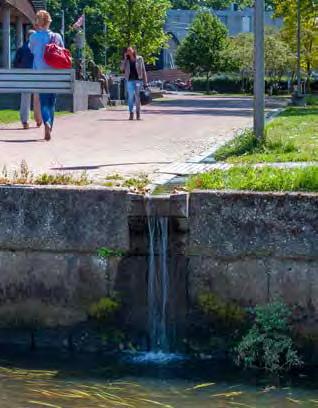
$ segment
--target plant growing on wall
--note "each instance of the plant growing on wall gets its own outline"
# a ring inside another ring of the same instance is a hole
[[[105,259],[112,257],[120,257],[125,255],[125,252],[122,250],[118,249],[114,249],[105,247],[102,247],[97,250],[97,252],[98,256]]]
[[[108,297],[103,297],[97,302],[92,304],[89,309],[89,316],[95,320],[99,322],[104,322],[102,323],[109,321],[114,317],[115,313],[119,310],[121,305],[119,301],[116,299]]]
[[[255,307],[255,321],[252,327],[246,335],[241,340],[236,349],[236,363],[247,368],[256,367],[275,374],[289,371],[295,367],[301,367],[302,361],[294,347],[293,341],[291,337],[289,321],[291,312],[287,305],[278,301],[264,305]]]
[[[98,332],[105,346],[114,348],[118,349],[122,348],[126,337],[124,331],[122,330],[122,326],[119,326],[119,322],[117,318],[122,305],[120,301],[116,298],[112,297],[103,297],[98,301],[92,304],[89,308],[88,312],[89,318],[93,321]]]

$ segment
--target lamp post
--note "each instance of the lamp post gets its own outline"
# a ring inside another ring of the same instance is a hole
[[[264,34],[265,5],[264,0],[255,0],[254,36],[254,132],[257,139],[260,140],[264,137],[264,131],[265,121],[264,117],[265,109],[265,57]]]
[[[65,40],[65,12],[66,11],[62,10],[61,15],[61,33],[63,40],[64,42]]]
[[[297,0],[297,96],[301,96],[302,94],[301,79],[301,15],[300,0]]]

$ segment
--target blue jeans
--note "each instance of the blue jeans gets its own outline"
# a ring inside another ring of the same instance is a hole
[[[43,122],[44,124],[48,124],[52,127],[53,127],[54,119],[56,96],[55,94],[40,94],[40,99],[41,111]]]
[[[134,103],[136,106],[136,112],[140,112],[140,108],[141,104],[140,103],[140,99],[141,81],[139,80],[129,80],[128,79],[127,84],[128,102],[129,112],[133,113],[134,109]]]

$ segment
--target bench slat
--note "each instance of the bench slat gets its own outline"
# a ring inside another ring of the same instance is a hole
[[[33,89],[48,88],[69,89],[71,88],[71,83],[69,82],[62,82],[56,81],[52,82],[42,81],[26,81],[28,82],[20,81],[1,81],[0,79],[0,88],[11,88],[15,89],[24,88]]]
[[[0,94],[16,94],[27,93],[48,94],[52,93],[55,94],[71,94],[73,93],[72,89],[61,89],[51,88],[35,89],[29,90],[31,89],[22,88],[18,89],[8,88],[1,88],[0,86]]]
[[[37,80],[50,82],[53,81],[66,81],[71,82],[72,79],[70,75],[56,75],[52,74],[44,76],[43,75],[25,74],[2,74],[0,71],[0,81],[33,81]]]
[[[63,75],[67,74],[71,75],[73,74],[73,70],[47,70],[42,70],[24,69],[0,69],[0,74],[16,74],[14,73],[21,74],[28,74],[32,73],[40,75],[47,75],[51,74],[56,75]]]

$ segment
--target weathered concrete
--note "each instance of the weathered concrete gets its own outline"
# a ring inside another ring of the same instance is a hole
[[[258,193],[198,192],[190,195],[190,239],[189,248],[190,254],[207,254],[211,256],[235,257],[250,256],[275,256],[296,258],[301,257],[318,257],[318,200],[316,194],[266,194]]]
[[[97,248],[105,246],[106,247],[124,250],[128,248],[127,205],[127,193],[123,190],[109,190],[105,188],[98,189],[51,187],[0,187],[0,250],[21,250],[48,251],[58,253],[70,252],[87,253],[95,253]]]
[[[0,327],[48,328],[65,327],[63,333],[84,333],[90,305],[103,297],[118,295],[122,303],[120,327],[127,327],[144,348],[147,343],[147,294],[149,246],[146,211],[148,198],[129,194],[121,190],[114,191],[102,188],[16,187],[2,186],[0,190]],[[210,292],[227,302],[235,302],[245,307],[264,303],[280,297],[295,309],[294,318],[300,331],[313,335],[318,333],[318,194],[272,194],[229,192],[195,192],[188,195],[154,198],[147,210],[150,216],[169,216],[169,237],[167,258],[170,274],[170,289],[168,323],[173,342],[184,338],[186,328],[192,321],[198,298],[203,293]],[[95,253],[100,246],[126,252],[103,260]],[[82,334],[78,334],[77,343],[89,348],[90,339],[82,343]],[[73,327],[83,324],[78,332]]]
[[[97,248],[104,247],[125,250],[129,249],[129,242],[127,218],[127,196],[125,191],[112,191],[105,189],[18,187],[0,187],[0,325],[12,325],[16,321],[23,325],[30,325],[35,319],[39,326],[50,326],[71,325],[87,319],[87,311],[90,304],[104,296],[111,291],[111,275],[117,272],[117,260],[102,260],[97,255]]]

